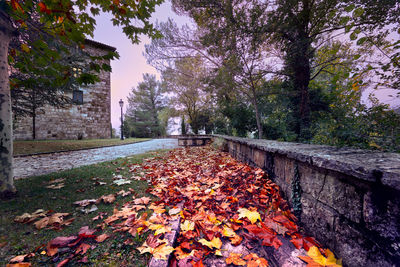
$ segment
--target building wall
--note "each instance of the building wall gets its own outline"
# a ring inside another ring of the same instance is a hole
[[[83,104],[79,105],[75,104],[69,106],[69,108],[61,109],[55,108],[50,106],[46,106],[39,111],[36,120],[36,139],[76,139],[111,138],[111,95],[110,72],[103,71],[99,74],[100,82],[95,84],[86,86],[81,88],[83,92]],[[32,139],[32,117],[24,117],[15,122],[14,133],[15,140],[28,140]],[[107,53],[104,49],[92,46],[86,44],[85,48],[90,54],[95,55]],[[72,99],[72,91],[68,94]]]

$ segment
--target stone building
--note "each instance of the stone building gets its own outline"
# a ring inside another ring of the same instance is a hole
[[[36,139],[83,139],[106,138],[111,138],[111,93],[110,72],[101,71],[99,75],[100,81],[95,84],[88,85],[80,88],[69,93],[74,103],[63,109],[57,108],[50,106],[46,106],[39,111],[36,117]],[[32,140],[32,117],[24,117],[15,122],[14,139],[19,140]],[[92,55],[103,55],[111,51],[115,51],[116,48],[91,40],[85,40],[85,50]]]

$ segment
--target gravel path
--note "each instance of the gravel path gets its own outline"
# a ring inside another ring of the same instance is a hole
[[[131,155],[144,153],[150,151],[160,149],[170,149],[178,147],[178,139],[155,139],[149,141],[119,146],[107,147],[85,150],[65,152],[14,158],[14,177],[17,179],[46,174],[59,171],[97,163],[107,161],[113,160],[117,158],[124,157]]]

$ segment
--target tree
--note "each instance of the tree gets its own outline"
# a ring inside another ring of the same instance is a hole
[[[137,87],[134,87],[128,97],[128,106],[125,118],[127,127],[129,126],[132,136],[139,137],[156,137],[161,136],[164,131],[163,130],[158,117],[160,112],[163,108],[163,86],[161,82],[157,81],[155,75],[151,75],[147,73],[143,75],[143,81],[139,83]]]
[[[170,105],[174,107],[188,117],[188,121],[194,134],[198,134],[199,131],[202,125],[201,120],[201,116],[211,103],[210,102],[211,98],[205,89],[204,79],[206,71],[203,64],[203,60],[199,57],[192,57],[177,59],[173,68],[169,68],[162,73],[162,78],[166,85],[166,91],[171,93],[170,100]]]
[[[277,72],[271,65],[274,57],[271,46],[266,45],[266,35],[263,31],[263,25],[267,19],[266,14],[267,14],[268,4],[261,1],[208,1],[198,2],[178,0],[173,0],[173,7],[179,12],[187,14],[195,20],[199,29],[201,42],[206,49],[208,57],[215,57],[214,62],[220,62],[220,65],[216,67],[223,73],[225,83],[220,83],[216,86],[226,91],[235,91],[244,96],[251,105],[253,109],[258,131],[258,137],[262,138],[263,134],[262,119],[263,116],[260,111],[260,104],[258,100],[263,93],[260,86],[264,78],[269,74],[273,74]],[[213,81],[220,81],[220,75],[217,75]]]
[[[104,12],[110,12],[113,16],[113,24],[122,27],[125,34],[134,42],[139,42],[139,34],[158,35],[149,21],[151,14],[154,10],[156,4],[160,4],[163,0],[144,0],[137,3],[133,1],[120,2],[98,1],[45,1],[41,2],[34,0],[21,1],[11,0],[0,1],[0,121],[0,197],[8,197],[15,194],[16,190],[13,183],[12,156],[12,131],[11,108],[10,87],[8,75],[8,62],[13,63],[13,55],[8,53],[8,49],[11,38],[26,29],[32,29],[38,32],[59,38],[62,42],[82,44],[86,35],[92,36],[95,25],[94,16],[99,14],[100,10]],[[59,56],[58,51],[50,48],[45,41],[39,40],[35,42],[23,45],[18,52],[28,54],[33,53],[43,60],[50,61]],[[109,66],[92,64],[94,71],[103,68],[109,69]],[[60,73],[57,75],[61,80],[65,73]],[[132,20],[143,23],[133,25]],[[19,71],[24,72],[23,63]],[[36,64],[32,61],[31,65]]]
[[[185,120],[185,118],[183,114],[181,117],[181,135],[186,135],[187,133],[186,125]]]

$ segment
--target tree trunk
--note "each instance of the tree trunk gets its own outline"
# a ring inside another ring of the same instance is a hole
[[[311,72],[309,53],[310,49],[310,44],[304,37],[302,41],[301,39],[297,47],[298,51],[295,57],[294,66],[294,87],[298,93],[299,102],[296,132],[299,140],[310,140],[311,138],[310,125],[311,127],[311,121],[309,93],[309,84]]]
[[[32,118],[32,137],[34,141],[36,138],[36,111],[34,111]]]
[[[263,137],[263,131],[261,121],[260,115],[258,107],[257,102],[256,100],[253,100],[253,103],[255,112],[256,120],[258,131],[258,139],[262,139]]]
[[[8,15],[1,11],[0,12],[0,198],[9,198],[16,194],[16,189],[13,180],[13,151],[12,122],[11,101],[11,97],[9,85],[8,64],[8,60],[7,56],[9,43],[13,33],[13,29]]]

